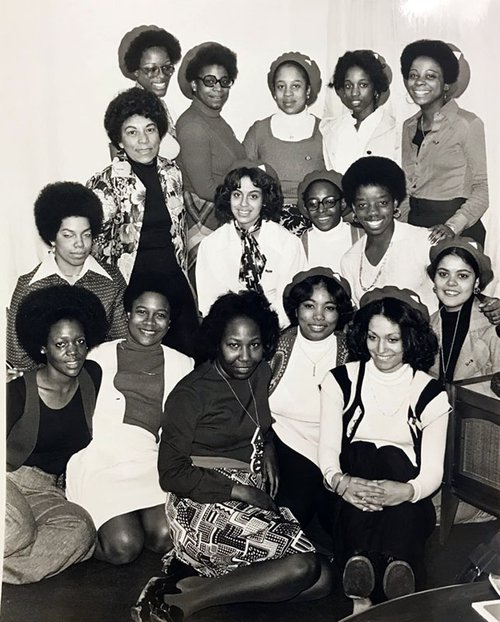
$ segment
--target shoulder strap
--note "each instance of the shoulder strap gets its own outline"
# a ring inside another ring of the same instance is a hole
[[[96,388],[89,373],[85,367],[83,367],[79,376],[79,384],[81,395],[82,403],[87,424],[90,432],[92,433],[92,418],[96,401]]]

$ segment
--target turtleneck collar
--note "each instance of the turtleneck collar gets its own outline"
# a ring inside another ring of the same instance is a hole
[[[313,341],[308,339],[303,336],[300,330],[300,327],[298,327],[297,334],[297,341],[303,349],[306,352],[310,354],[318,354],[330,350],[336,346],[336,336],[334,332],[326,338],[319,341]]]
[[[129,331],[126,338],[119,345],[122,349],[131,351],[140,352],[148,352],[152,353],[156,351],[161,350],[161,343],[145,346],[139,343],[133,339]]]
[[[193,97],[192,103],[191,105],[195,108],[199,110],[203,115],[214,118],[220,117],[220,110],[215,110],[207,106],[200,100],[196,97]]]
[[[372,359],[370,359],[366,365],[366,370],[371,377],[375,379],[376,382],[384,384],[399,384],[406,376],[410,381],[413,376],[413,371],[411,367],[408,363],[403,364],[402,366],[394,371],[386,372],[382,372],[377,368]]]

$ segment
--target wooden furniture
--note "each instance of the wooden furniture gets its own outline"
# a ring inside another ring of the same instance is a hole
[[[495,516],[500,517],[500,400],[490,389],[491,375],[477,378],[453,382],[447,388],[453,410],[449,422],[442,496],[440,538],[441,545],[445,542],[452,527],[459,500],[463,500]]]

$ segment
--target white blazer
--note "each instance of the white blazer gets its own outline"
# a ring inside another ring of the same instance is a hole
[[[230,291],[238,292],[246,286],[238,280],[242,250],[242,242],[232,222],[224,225],[202,240],[199,247],[196,266],[196,279],[199,308],[202,315],[206,315],[216,298]],[[278,314],[281,327],[285,327],[290,323],[283,308],[282,296],[285,287],[297,272],[306,269],[307,261],[304,249],[300,239],[278,224],[272,221],[263,221],[258,236],[259,246],[267,261],[261,280],[263,290],[271,305]]]

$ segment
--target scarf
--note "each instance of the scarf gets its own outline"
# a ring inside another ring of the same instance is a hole
[[[237,232],[242,242],[242,253],[240,262],[239,277],[240,282],[244,283],[247,289],[255,291],[262,294],[264,293],[260,283],[261,277],[267,261],[265,256],[261,251],[258,243],[253,234],[260,230],[261,226],[261,219],[260,219],[247,230],[243,229],[236,220],[233,221]]]

